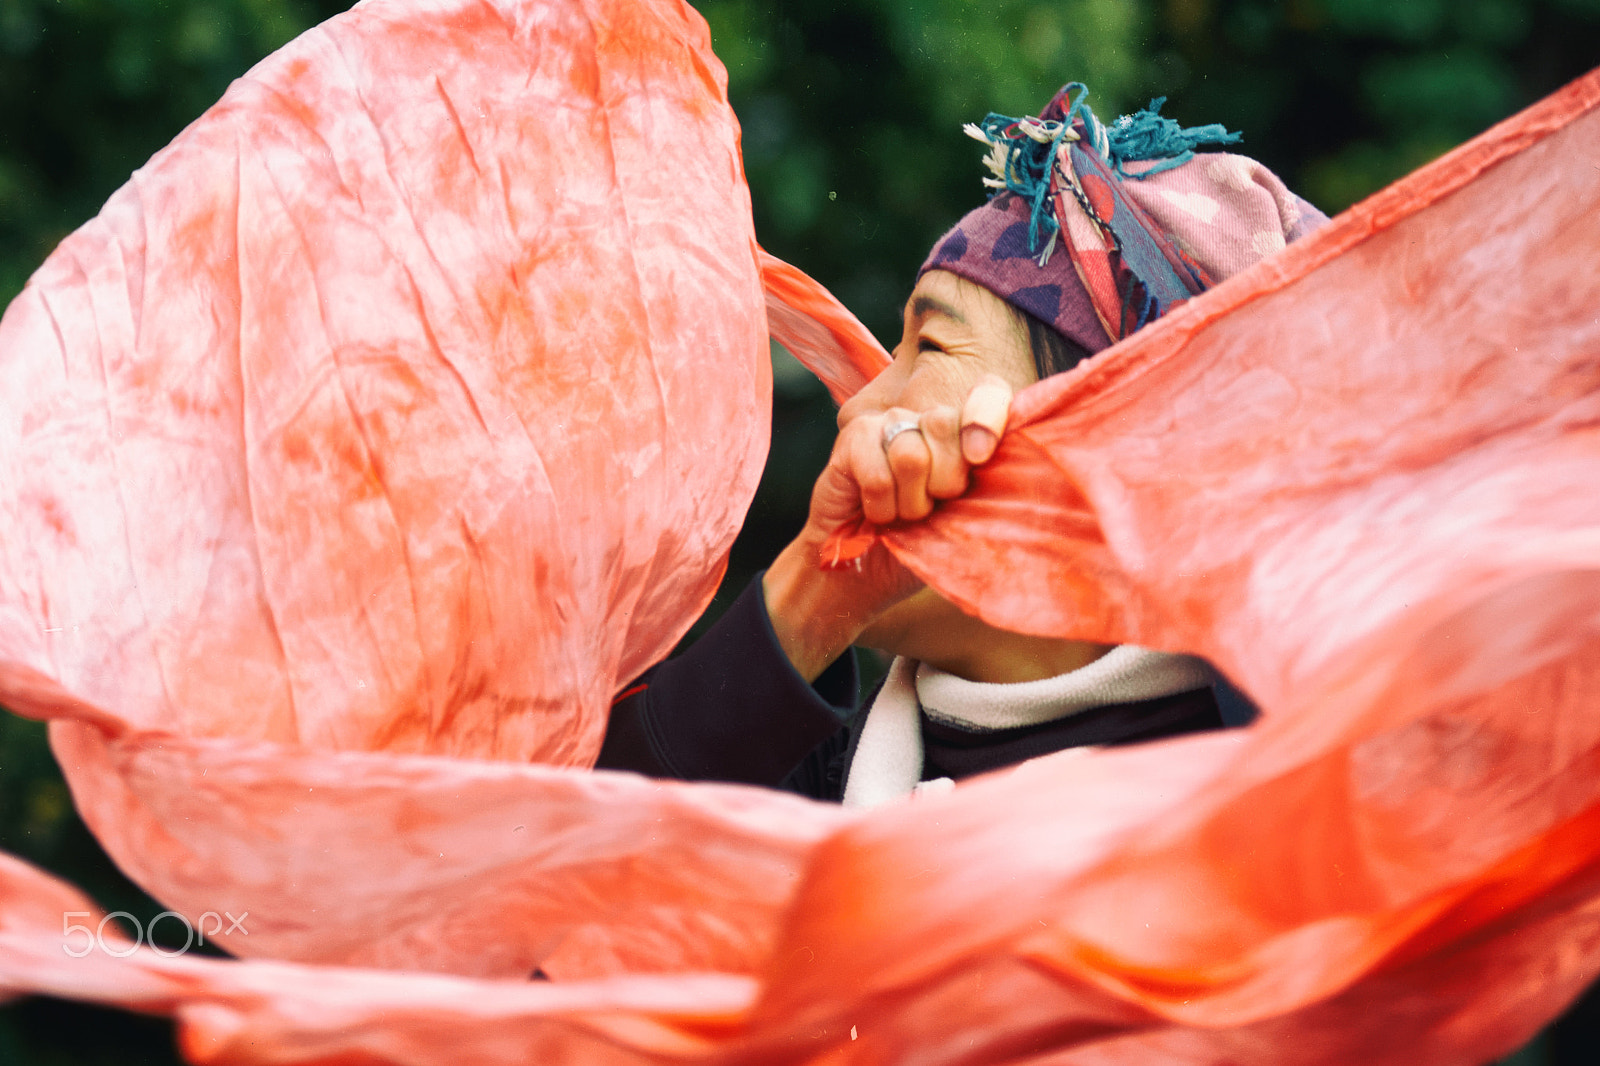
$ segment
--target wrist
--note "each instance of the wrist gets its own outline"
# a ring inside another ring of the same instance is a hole
[[[763,576],[762,589],[769,622],[786,657],[809,684],[849,647],[872,619],[860,610],[860,591],[852,592],[851,585],[859,580],[852,571],[824,571],[819,563],[821,544],[803,534],[783,549]]]

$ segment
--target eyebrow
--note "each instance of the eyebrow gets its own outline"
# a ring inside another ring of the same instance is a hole
[[[937,312],[963,325],[968,324],[963,315],[951,305],[935,297],[927,295],[919,295],[910,302],[907,309],[914,320],[924,318],[930,312]]]

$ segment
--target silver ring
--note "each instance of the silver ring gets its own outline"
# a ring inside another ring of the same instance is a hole
[[[882,440],[883,448],[887,450],[896,437],[906,432],[915,431],[921,433],[920,420],[902,420],[884,424],[882,432]]]

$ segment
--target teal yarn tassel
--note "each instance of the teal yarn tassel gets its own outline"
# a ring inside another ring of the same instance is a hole
[[[1158,114],[1167,97],[1153,99],[1147,109],[1119,118],[1109,126],[1102,124],[1087,105],[1088,88],[1076,81],[1063,87],[1040,118],[1014,118],[990,112],[981,123],[966,125],[967,134],[991,147],[987,165],[992,174],[984,183],[993,190],[1005,189],[1022,197],[1030,204],[1029,247],[1038,255],[1041,266],[1048,261],[1060,228],[1050,203],[1056,157],[1070,140],[1101,157],[1119,178],[1141,179],[1176,167],[1190,160],[1199,144],[1236,144],[1243,136],[1217,123],[1188,129]],[[1160,161],[1138,174],[1126,171],[1125,162]]]
[[[1223,125],[1217,123],[1185,129],[1174,120],[1160,116],[1159,111],[1166,100],[1164,96],[1153,99],[1147,109],[1117,119],[1108,129],[1110,144],[1110,159],[1120,176],[1142,178],[1179,166],[1193,158],[1193,148],[1203,144],[1232,144],[1242,140],[1242,133],[1227,131]],[[1124,162],[1162,160],[1158,164],[1137,174],[1130,174],[1124,167]]]
[[[1036,119],[1018,119],[990,112],[980,124],[967,126],[968,134],[992,147],[989,166],[993,176],[985,182],[993,189],[1006,189],[1027,199],[1032,209],[1029,230],[1029,247],[1036,252],[1044,245],[1041,263],[1047,259],[1059,226],[1048,204],[1055,156],[1062,139],[1069,135],[1069,126],[1060,122],[1046,122]]]

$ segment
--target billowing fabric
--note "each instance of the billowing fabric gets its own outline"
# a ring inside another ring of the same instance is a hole
[[[1310,1063],[1479,1064],[1521,1043],[1592,978],[1600,959],[1600,501],[1595,498],[1600,217],[1600,74],[1587,78],[1079,368],[1018,396],[1015,425],[970,496],[884,541],[944,593],[989,619],[1031,631],[1204,653],[1249,691],[1265,712],[1254,729],[1038,762],[865,815],[757,789],[590,773],[598,693],[668,646],[709,588],[754,478],[764,432],[763,299],[789,308],[786,343],[842,390],[882,357],[817,287],[761,261],[753,247],[720,75],[699,20],[679,3],[376,2],[307,35],[251,74],[56,254],[0,325],[0,702],[46,719],[84,815],[126,869],[176,910],[250,912],[249,961],[64,951],[62,913],[93,908],[69,887],[11,860],[0,861],[0,986],[176,1015],[191,1060],[234,1063]]]
[[[1,349],[0,661],[45,675],[133,728],[303,744],[326,750],[403,750],[578,766],[593,761],[616,677],[634,676],[670,649],[686,610],[707,602],[763,463],[769,375],[761,286],[736,135],[703,22],[679,2],[369,3],[305,36],[257,67],[114,196],[97,219],[66,240],[7,312]],[[706,424],[739,428],[729,436],[694,431]]]
[[[796,268],[760,250],[761,275],[766,297],[767,323],[771,337],[803,361],[825,385],[836,402],[842,403],[887,365],[889,356],[865,327],[830,292]]]
[[[53,738],[80,811],[113,856],[159,898],[199,915],[251,880],[272,896],[283,880],[306,891],[319,878],[285,876],[299,860],[277,852],[256,867],[215,851],[239,835],[272,838],[262,797],[276,785],[275,744],[325,752],[416,753],[582,767],[593,763],[615,688],[666,653],[713,591],[765,460],[770,374],[761,271],[753,236],[733,117],[703,21],[682,3],[365,3],[259,65],[59,248],[6,313],[0,342],[0,703],[45,718],[74,706]],[[280,923],[270,902],[240,901],[264,920],[247,949],[262,953],[383,956],[386,933],[357,921],[331,939],[296,916],[290,889]],[[142,779],[141,755],[178,752],[179,741],[220,740],[239,761],[227,777],[214,765],[199,789]],[[171,835],[172,806],[196,803],[193,838]],[[818,303],[814,283],[789,270],[789,292]],[[332,863],[333,883],[364,875]]]

